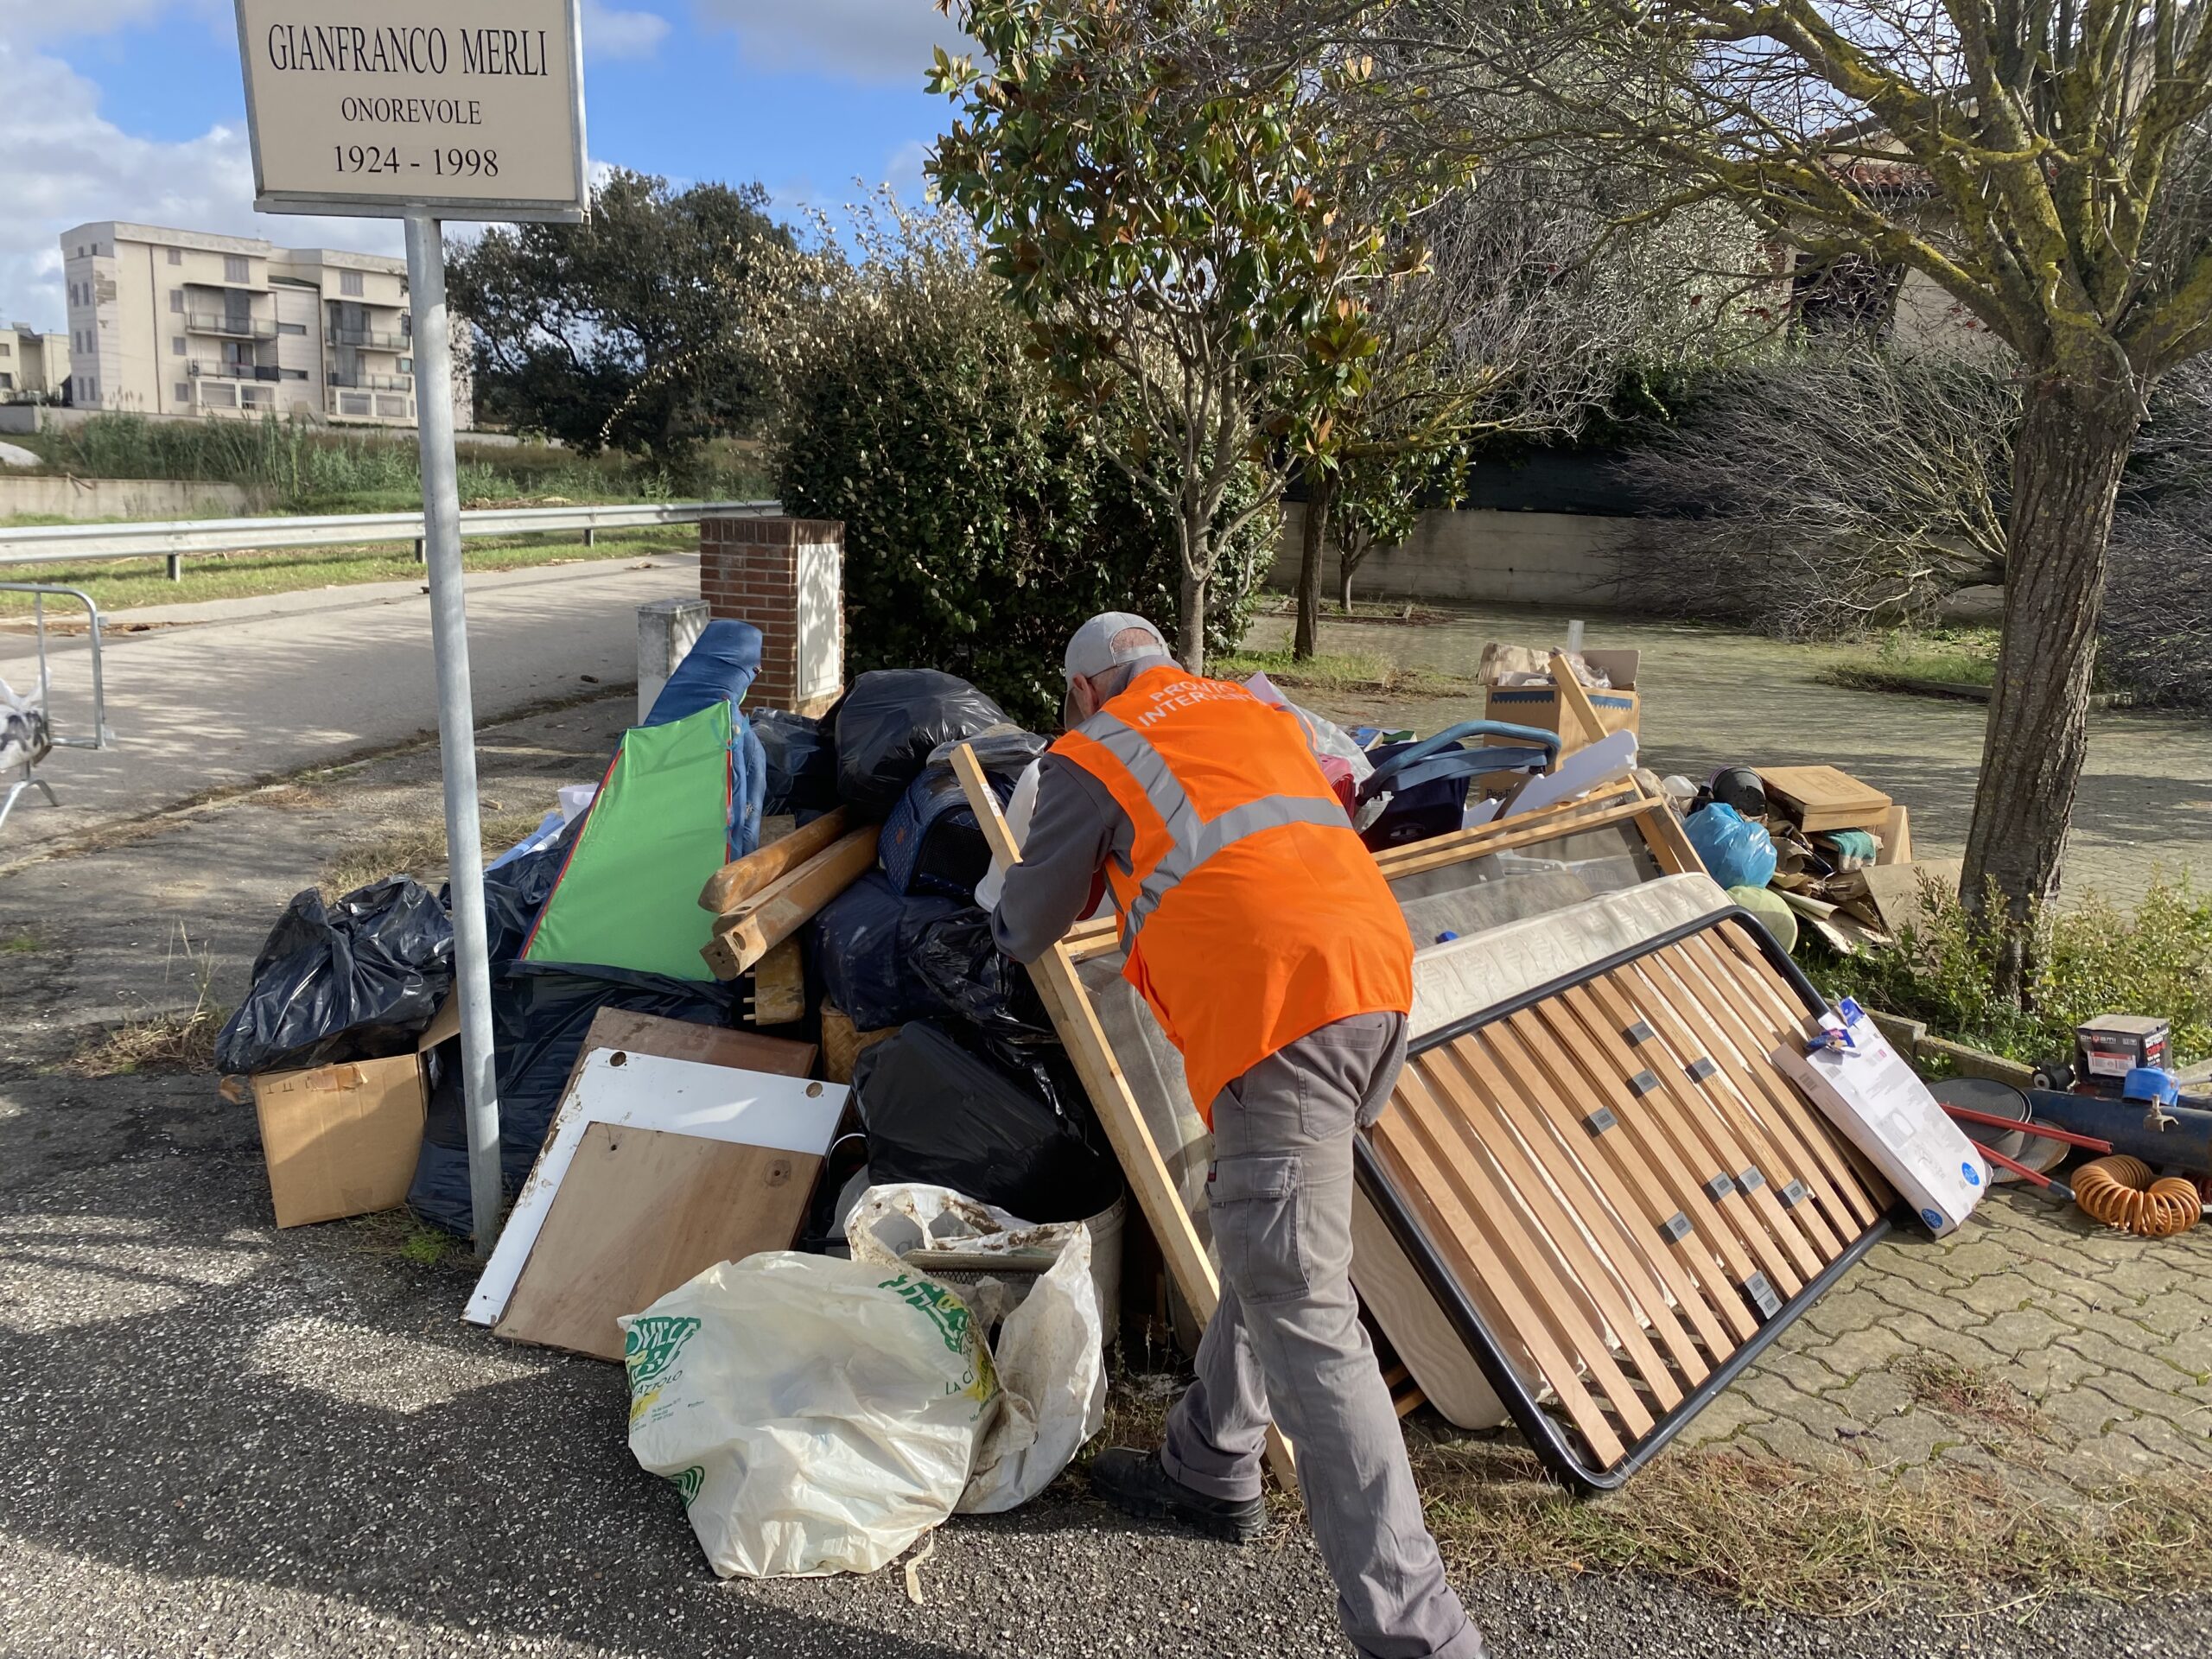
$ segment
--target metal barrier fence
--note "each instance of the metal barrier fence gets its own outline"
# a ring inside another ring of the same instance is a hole
[[[170,580],[181,580],[182,562],[188,556],[258,550],[412,541],[418,563],[423,559],[423,518],[420,512],[305,517],[273,517],[126,524],[78,524],[0,530],[0,569],[107,559],[166,556]],[[776,515],[782,511],[778,501],[647,503],[463,511],[459,516],[463,537],[581,531],[588,546],[601,531],[693,523],[713,518]]]

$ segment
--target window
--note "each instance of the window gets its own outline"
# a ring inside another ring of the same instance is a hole
[[[362,297],[365,293],[364,276],[361,272],[351,270],[340,272],[340,294],[349,297]]]
[[[167,249],[167,263],[171,266],[181,266],[183,262],[182,250],[173,246]]]
[[[277,325],[277,330],[280,334],[303,336],[308,332],[307,327],[304,323],[279,321]]]
[[[411,375],[414,372],[414,362],[410,357],[402,357],[397,359],[397,373],[404,375]]]
[[[280,377],[286,379],[306,380],[308,377],[308,372],[303,369],[291,369],[288,368],[280,370]]]
[[[7,372],[0,372],[0,391],[7,391],[15,390],[14,376]]]
[[[72,283],[67,287],[68,305],[73,308],[79,304],[78,284]]]
[[[174,383],[173,390],[175,396],[175,400],[181,404],[189,404],[192,400],[192,387],[189,382]]]
[[[226,282],[244,283],[251,281],[251,270],[249,259],[245,256],[225,255],[225,277]]]
[[[169,291],[169,309],[172,314],[181,315],[186,311],[185,295],[182,289],[174,289]]]
[[[371,414],[371,399],[365,393],[341,393],[340,399],[340,411],[342,415],[366,416]]]
[[[182,358],[188,354],[187,341],[184,336],[172,337],[172,355]]]
[[[411,337],[411,314],[404,312],[399,320],[401,334]]]
[[[0,341],[0,359],[12,358],[12,342]]]

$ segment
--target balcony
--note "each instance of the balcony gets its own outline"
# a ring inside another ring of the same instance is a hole
[[[413,349],[412,337],[402,333],[361,328],[337,327],[330,330],[332,340],[337,344],[402,353]]]
[[[334,372],[327,376],[327,384],[334,387],[371,391],[406,391],[412,389],[411,377],[365,372]]]
[[[263,320],[242,314],[221,312],[188,311],[184,315],[187,332],[240,339],[272,340],[276,337],[277,327],[274,320]]]
[[[196,361],[188,365],[188,373],[194,378],[242,380],[276,381],[281,378],[277,366],[223,361],[215,362]]]

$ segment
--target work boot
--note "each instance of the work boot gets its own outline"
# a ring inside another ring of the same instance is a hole
[[[1203,1535],[1232,1543],[1248,1543],[1266,1531],[1267,1519],[1263,1499],[1231,1500],[1208,1496],[1185,1485],[1166,1472],[1157,1452],[1116,1446],[1100,1452],[1092,1463],[1090,1478],[1093,1491],[1135,1517],[1175,1521]]]

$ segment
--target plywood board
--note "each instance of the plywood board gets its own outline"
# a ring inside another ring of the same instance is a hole
[[[501,1337],[620,1361],[625,1343],[617,1317],[636,1313],[709,1267],[762,1251],[788,1249],[797,1236],[822,1162],[818,1156],[598,1122],[588,1125],[495,1332]]]
[[[827,1153],[849,1091],[841,1085],[616,1050],[589,1052],[556,1111],[545,1143],[516,1201],[462,1316],[471,1323],[493,1325],[501,1317],[588,1126],[594,1122],[658,1129],[819,1157]]]

